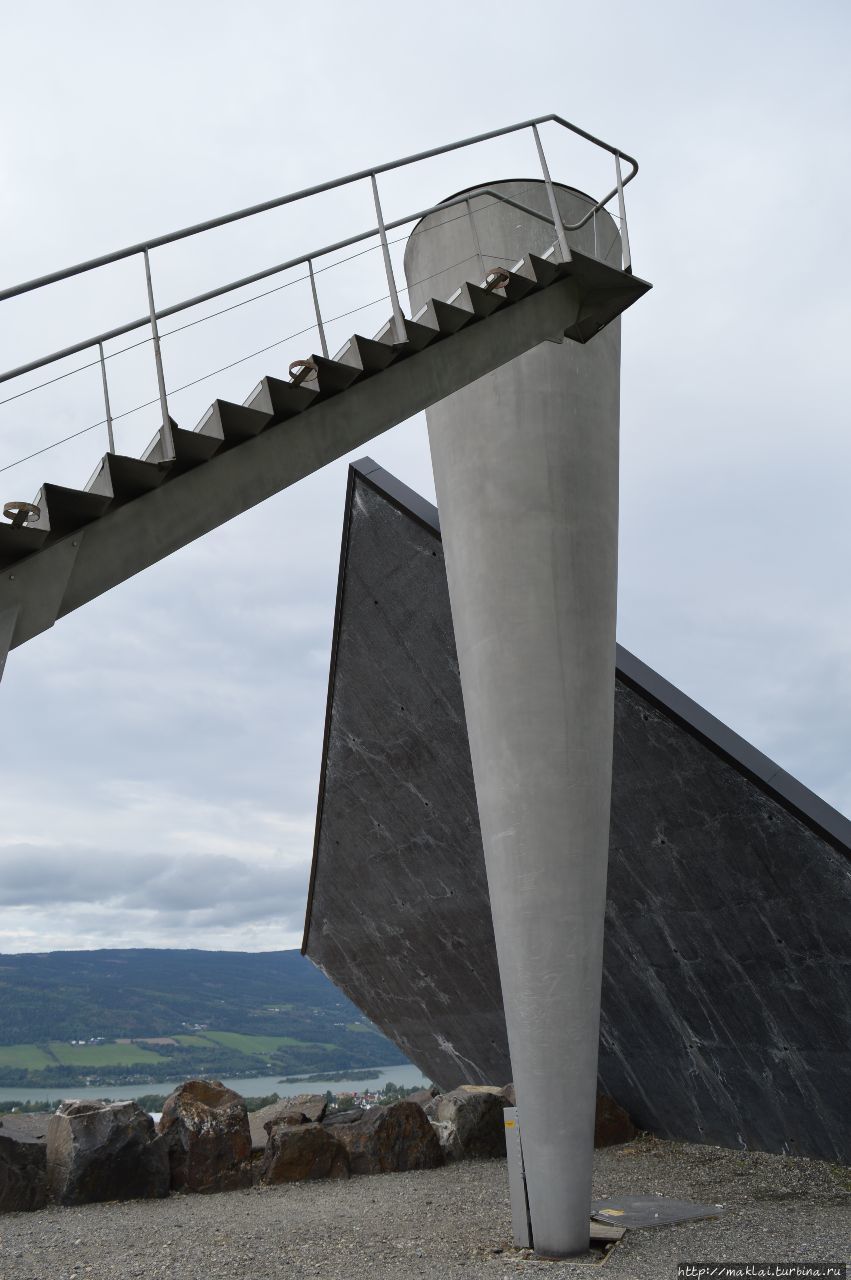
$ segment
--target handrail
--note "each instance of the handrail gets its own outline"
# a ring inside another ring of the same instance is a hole
[[[158,326],[159,320],[307,262],[320,342],[325,347],[325,333],[313,276],[313,260],[377,235],[380,241],[398,341],[404,339],[404,317],[400,307],[386,232],[454,204],[469,202],[469,192],[389,223],[384,222],[377,184],[377,175],[526,129],[533,132],[552,217],[542,219],[554,226],[564,261],[571,256],[565,232],[581,228],[615,196],[619,199],[623,271],[632,272],[623,191],[639,170],[636,159],[553,113],[496,129],[340,177],[105,254],[0,291],[0,302],[137,255],[143,256],[149,309],[147,316],[86,339],[0,374],[0,384],[96,345],[99,351],[108,426],[112,424],[102,343],[149,324],[162,411],[161,440],[163,459],[175,457]],[[377,219],[377,227],[162,309],[156,308],[149,256],[151,250],[367,178],[371,182]],[[564,225],[540,137],[538,125],[553,122],[614,156],[616,186],[593,205],[577,223]],[[540,219],[543,215],[486,187],[478,190]],[[625,179],[621,174],[621,158],[632,166]]]
[[[380,228],[376,227],[365,231],[192,297],[88,338],[0,374],[0,384],[79,352],[147,326],[151,323],[151,314],[158,321],[300,265],[308,264],[325,255],[351,246],[378,235]],[[466,202],[471,196],[463,195],[413,213],[385,224],[385,231],[391,231],[442,209],[449,208]],[[474,195],[488,195],[554,227],[554,219],[488,188],[475,189]],[[586,217],[577,227],[588,221]]]
[[[343,186],[431,158],[545,123],[556,123],[613,155],[627,161],[633,168],[623,182],[625,187],[638,173],[638,162],[632,157],[555,114],[531,119],[417,153],[331,180],[171,232],[27,281],[0,291],[1,301],[68,278],[183,239]],[[591,213],[601,207],[617,193],[617,185]]]

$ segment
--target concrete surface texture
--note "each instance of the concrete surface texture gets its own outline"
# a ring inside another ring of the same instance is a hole
[[[556,1257],[585,1249],[592,1156],[611,774],[617,563],[619,444],[619,327],[615,324],[587,344],[546,342],[426,410],[458,656],[512,1063],[520,1113],[530,1210],[537,1251]],[[529,249],[543,252],[555,236],[552,228],[502,203],[476,201],[468,219],[432,213],[416,226],[406,247],[405,266],[414,313],[436,281],[445,297],[469,277],[464,251],[474,236],[485,262],[510,266]],[[543,183],[499,182],[491,188],[521,202],[549,210]],[[593,203],[560,187],[560,206],[565,222],[577,222]]]
[[[707,714],[691,704],[691,723],[670,708],[689,701],[620,649],[615,697],[614,767],[599,1066],[599,1086],[626,1107],[639,1126],[670,1137],[851,1160],[847,1100],[851,1093],[851,994],[847,981],[851,824],[798,785],[800,812],[770,785],[757,785],[755,770],[772,773],[770,763],[716,721],[717,746],[693,726]],[[430,1076],[447,1088],[462,1082],[503,1084],[512,1077],[437,512],[370,462],[370,478],[351,473],[311,903],[306,952]]]

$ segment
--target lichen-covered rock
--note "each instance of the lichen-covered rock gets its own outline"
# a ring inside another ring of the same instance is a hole
[[[246,1107],[242,1097],[219,1082],[195,1080],[183,1083],[166,1099],[158,1128],[167,1149],[172,1189],[202,1192],[236,1189],[250,1185],[252,1178],[250,1162],[252,1143]]]
[[[273,1184],[327,1178],[349,1178],[349,1160],[346,1148],[328,1127],[316,1122],[292,1125],[285,1119],[275,1124],[269,1124],[268,1140],[258,1171],[259,1181]]]
[[[324,1095],[314,1094],[303,1094],[288,1098],[284,1098],[248,1115],[253,1149],[264,1148],[271,1125],[281,1122],[291,1125],[322,1122],[327,1110],[327,1101]]]
[[[46,1144],[35,1137],[4,1128],[0,1128],[0,1213],[36,1210],[44,1206],[47,1199]]]
[[[501,1089],[486,1087],[462,1087],[435,1098],[426,1108],[426,1113],[433,1122],[445,1159],[453,1161],[469,1158],[490,1158],[504,1156],[506,1151],[504,1121],[505,1098]]]
[[[408,1101],[401,1101],[387,1106],[371,1108],[360,1119],[350,1123],[337,1124],[331,1123],[325,1126],[348,1150],[351,1173],[366,1174],[437,1168],[444,1163],[439,1141],[422,1107]]]
[[[157,1136],[152,1118],[134,1102],[107,1103],[95,1100],[64,1101],[48,1123],[46,1153],[48,1185],[53,1198],[61,1204],[70,1205],[100,1201],[165,1197],[169,1191],[168,1155],[164,1144]]]

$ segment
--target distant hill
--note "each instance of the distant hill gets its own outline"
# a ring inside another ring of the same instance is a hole
[[[0,955],[0,1086],[158,1079],[200,1071],[250,1075],[343,1070],[405,1062],[397,1049],[298,951],[252,953],[165,949],[129,949]],[[172,1043],[140,1044],[160,1037]]]

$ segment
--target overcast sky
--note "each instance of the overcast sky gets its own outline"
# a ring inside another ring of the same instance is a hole
[[[6,14],[3,24],[0,256],[3,285],[357,169],[538,114],[556,112],[638,156],[642,171],[627,193],[635,270],[655,287],[624,319],[620,641],[846,814],[851,814],[851,605],[849,595],[849,164],[851,10],[846,3],[575,3],[433,0],[427,5],[149,0],[144,7],[50,0]],[[0,951],[148,945],[272,949],[299,945],[310,860],[346,471],[344,459],[81,610],[11,655],[0,690]],[[316,346],[312,335],[280,341],[310,323],[308,286],[302,281],[164,340],[167,379],[175,389],[239,358],[239,365],[172,397],[174,416],[191,427],[216,395],[242,401],[256,382]],[[362,185],[152,255],[158,303],[165,304],[372,225],[369,189]],[[144,284],[139,261],[0,307],[3,368],[144,313]],[[0,406],[0,468],[102,417],[95,368]],[[385,181],[386,217],[399,217],[478,180],[537,176],[529,136],[426,164]],[[31,499],[43,479],[82,485],[106,446],[101,428],[1,475],[0,497]],[[433,499],[424,420],[417,418],[374,441],[367,450],[384,466]],[[374,252],[323,273],[319,287],[329,316],[360,306],[384,293]],[[110,348],[114,409],[122,415],[156,394],[149,346],[122,354]],[[612,177],[593,153],[545,132],[554,178],[600,192]],[[157,424],[153,407],[118,421],[118,449],[138,452]],[[384,301],[331,326],[337,346],[354,328],[373,333],[388,312]],[[0,399],[44,380],[42,374],[0,388]]]

